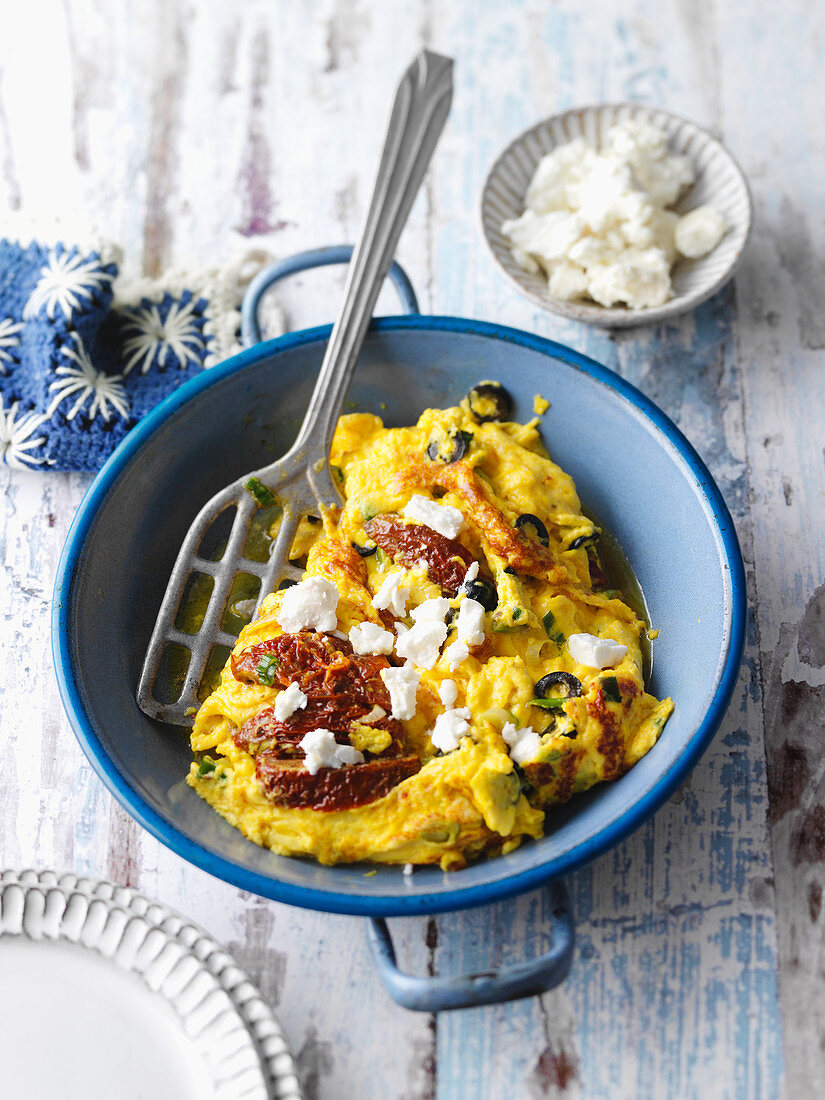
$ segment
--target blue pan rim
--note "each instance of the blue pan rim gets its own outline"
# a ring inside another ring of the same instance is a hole
[[[486,337],[518,345],[563,361],[614,390],[647,418],[668,439],[691,470],[711,510],[728,568],[731,597],[729,639],[718,687],[702,721],[675,766],[655,783],[651,790],[614,823],[556,859],[491,883],[462,887],[456,875],[457,888],[436,894],[370,896],[349,894],[290,884],[242,867],[196,843],[150,808],[118,771],[98,739],[83,708],[71,661],[71,587],[87,534],[108,491],[147,438],[182,405],[203,390],[268,355],[328,338],[332,325],[317,326],[258,344],[192,379],[166,398],[131,431],[108,459],[85,494],[67,536],[57,569],[52,610],[52,651],[61,699],[81,748],[104,785],[130,815],[152,835],[186,861],[239,888],[276,901],[327,912],[375,917],[425,915],[488,904],[538,887],[593,860],[636,830],[686,778],[709,744],[725,714],[738,677],[745,637],[747,602],[745,569],[733,520],[712,475],[691,444],[671,420],[637,388],[591,358],[557,342],[502,325],[450,316],[417,315],[379,318],[372,322],[371,331],[428,330]]]

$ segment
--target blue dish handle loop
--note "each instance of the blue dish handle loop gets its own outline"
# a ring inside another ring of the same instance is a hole
[[[556,987],[566,978],[572,963],[575,935],[568,892],[563,882],[551,882],[546,888],[550,903],[552,943],[548,952],[534,959],[483,972],[451,977],[421,977],[408,974],[398,969],[393,942],[386,921],[382,918],[372,918],[368,927],[368,938],[376,966],[388,992],[395,1001],[407,1009],[431,1013],[446,1010],[473,1007],[537,995]]]
[[[352,245],[337,245],[302,252],[270,265],[259,272],[251,282],[245,294],[242,306],[242,338],[244,346],[249,347],[261,341],[262,337],[258,313],[261,298],[272,285],[286,277],[307,270],[324,266],[349,263],[354,249]],[[387,273],[395,287],[404,310],[407,314],[417,314],[419,310],[416,294],[407,274],[397,262],[393,261]]]

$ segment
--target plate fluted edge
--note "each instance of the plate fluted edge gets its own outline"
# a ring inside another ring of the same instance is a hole
[[[82,945],[139,974],[149,988],[166,996],[209,1065],[219,1078],[231,1083],[233,1100],[303,1100],[295,1064],[280,1025],[250,977],[221,945],[195,923],[133,889],[96,878],[44,870],[25,869],[0,871],[0,935],[24,935],[32,940],[57,939]]]

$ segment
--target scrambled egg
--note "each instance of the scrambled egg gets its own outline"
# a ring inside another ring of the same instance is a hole
[[[573,480],[549,459],[534,421],[525,425],[508,421],[509,397],[496,383],[481,383],[459,407],[424,411],[415,427],[388,429],[377,416],[361,413],[340,418],[329,459],[347,500],[342,511],[302,520],[290,556],[336,587],[335,629],[286,631],[279,622],[287,589],[268,595],[256,620],[245,627],[217,685],[198,712],[190,744],[197,755],[187,781],[212,807],[249,839],[282,855],[310,855],[323,863],[365,860],[460,867],[474,857],[511,851],[525,839],[542,837],[546,809],[601,781],[619,777],[653,747],[673,707],[671,700],[659,701],[644,691],[641,640],[647,626],[616,590],[611,590],[598,558],[598,528],[583,514]],[[438,598],[434,644],[447,632],[440,650],[407,664],[418,679],[411,716],[388,692],[381,672],[405,663],[393,650],[421,603]],[[461,523],[455,539],[403,514],[415,495]],[[371,652],[354,650],[346,635],[364,622],[388,632]],[[334,762],[318,767],[304,738],[322,725]],[[474,600],[482,631],[461,642],[462,603]],[[395,574],[402,602],[387,608],[376,595]],[[435,735],[437,720],[449,710],[453,739]],[[613,657],[600,667],[580,662],[606,646]],[[287,688],[304,704],[276,707]],[[584,649],[567,640],[586,635]]]

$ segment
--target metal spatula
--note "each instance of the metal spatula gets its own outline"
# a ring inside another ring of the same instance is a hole
[[[236,575],[243,573],[259,576],[261,583],[255,607],[285,579],[299,580],[302,574],[287,559],[301,517],[342,503],[342,497],[331,476],[328,457],[333,434],[382,282],[387,274],[397,242],[447,117],[452,99],[452,60],[423,50],[405,73],[397,89],[374,188],[362,233],[350,262],[344,298],[329,341],[305,419],[294,445],[284,457],[232,483],[208,502],[195,519],[180,550],[151,637],[136,696],[140,708],[151,717],[179,725],[191,724],[199,687],[214,646],[233,647],[237,639],[220,626]],[[279,530],[266,563],[245,557],[245,546],[259,502],[244,486],[255,477],[283,508]],[[213,577],[212,593],[199,630],[193,634],[182,632],[175,624],[189,577],[195,572]],[[191,653],[180,695],[173,703],[156,700],[154,690],[168,644],[182,646]],[[231,518],[228,540],[219,561],[201,556],[205,535],[226,512]]]

